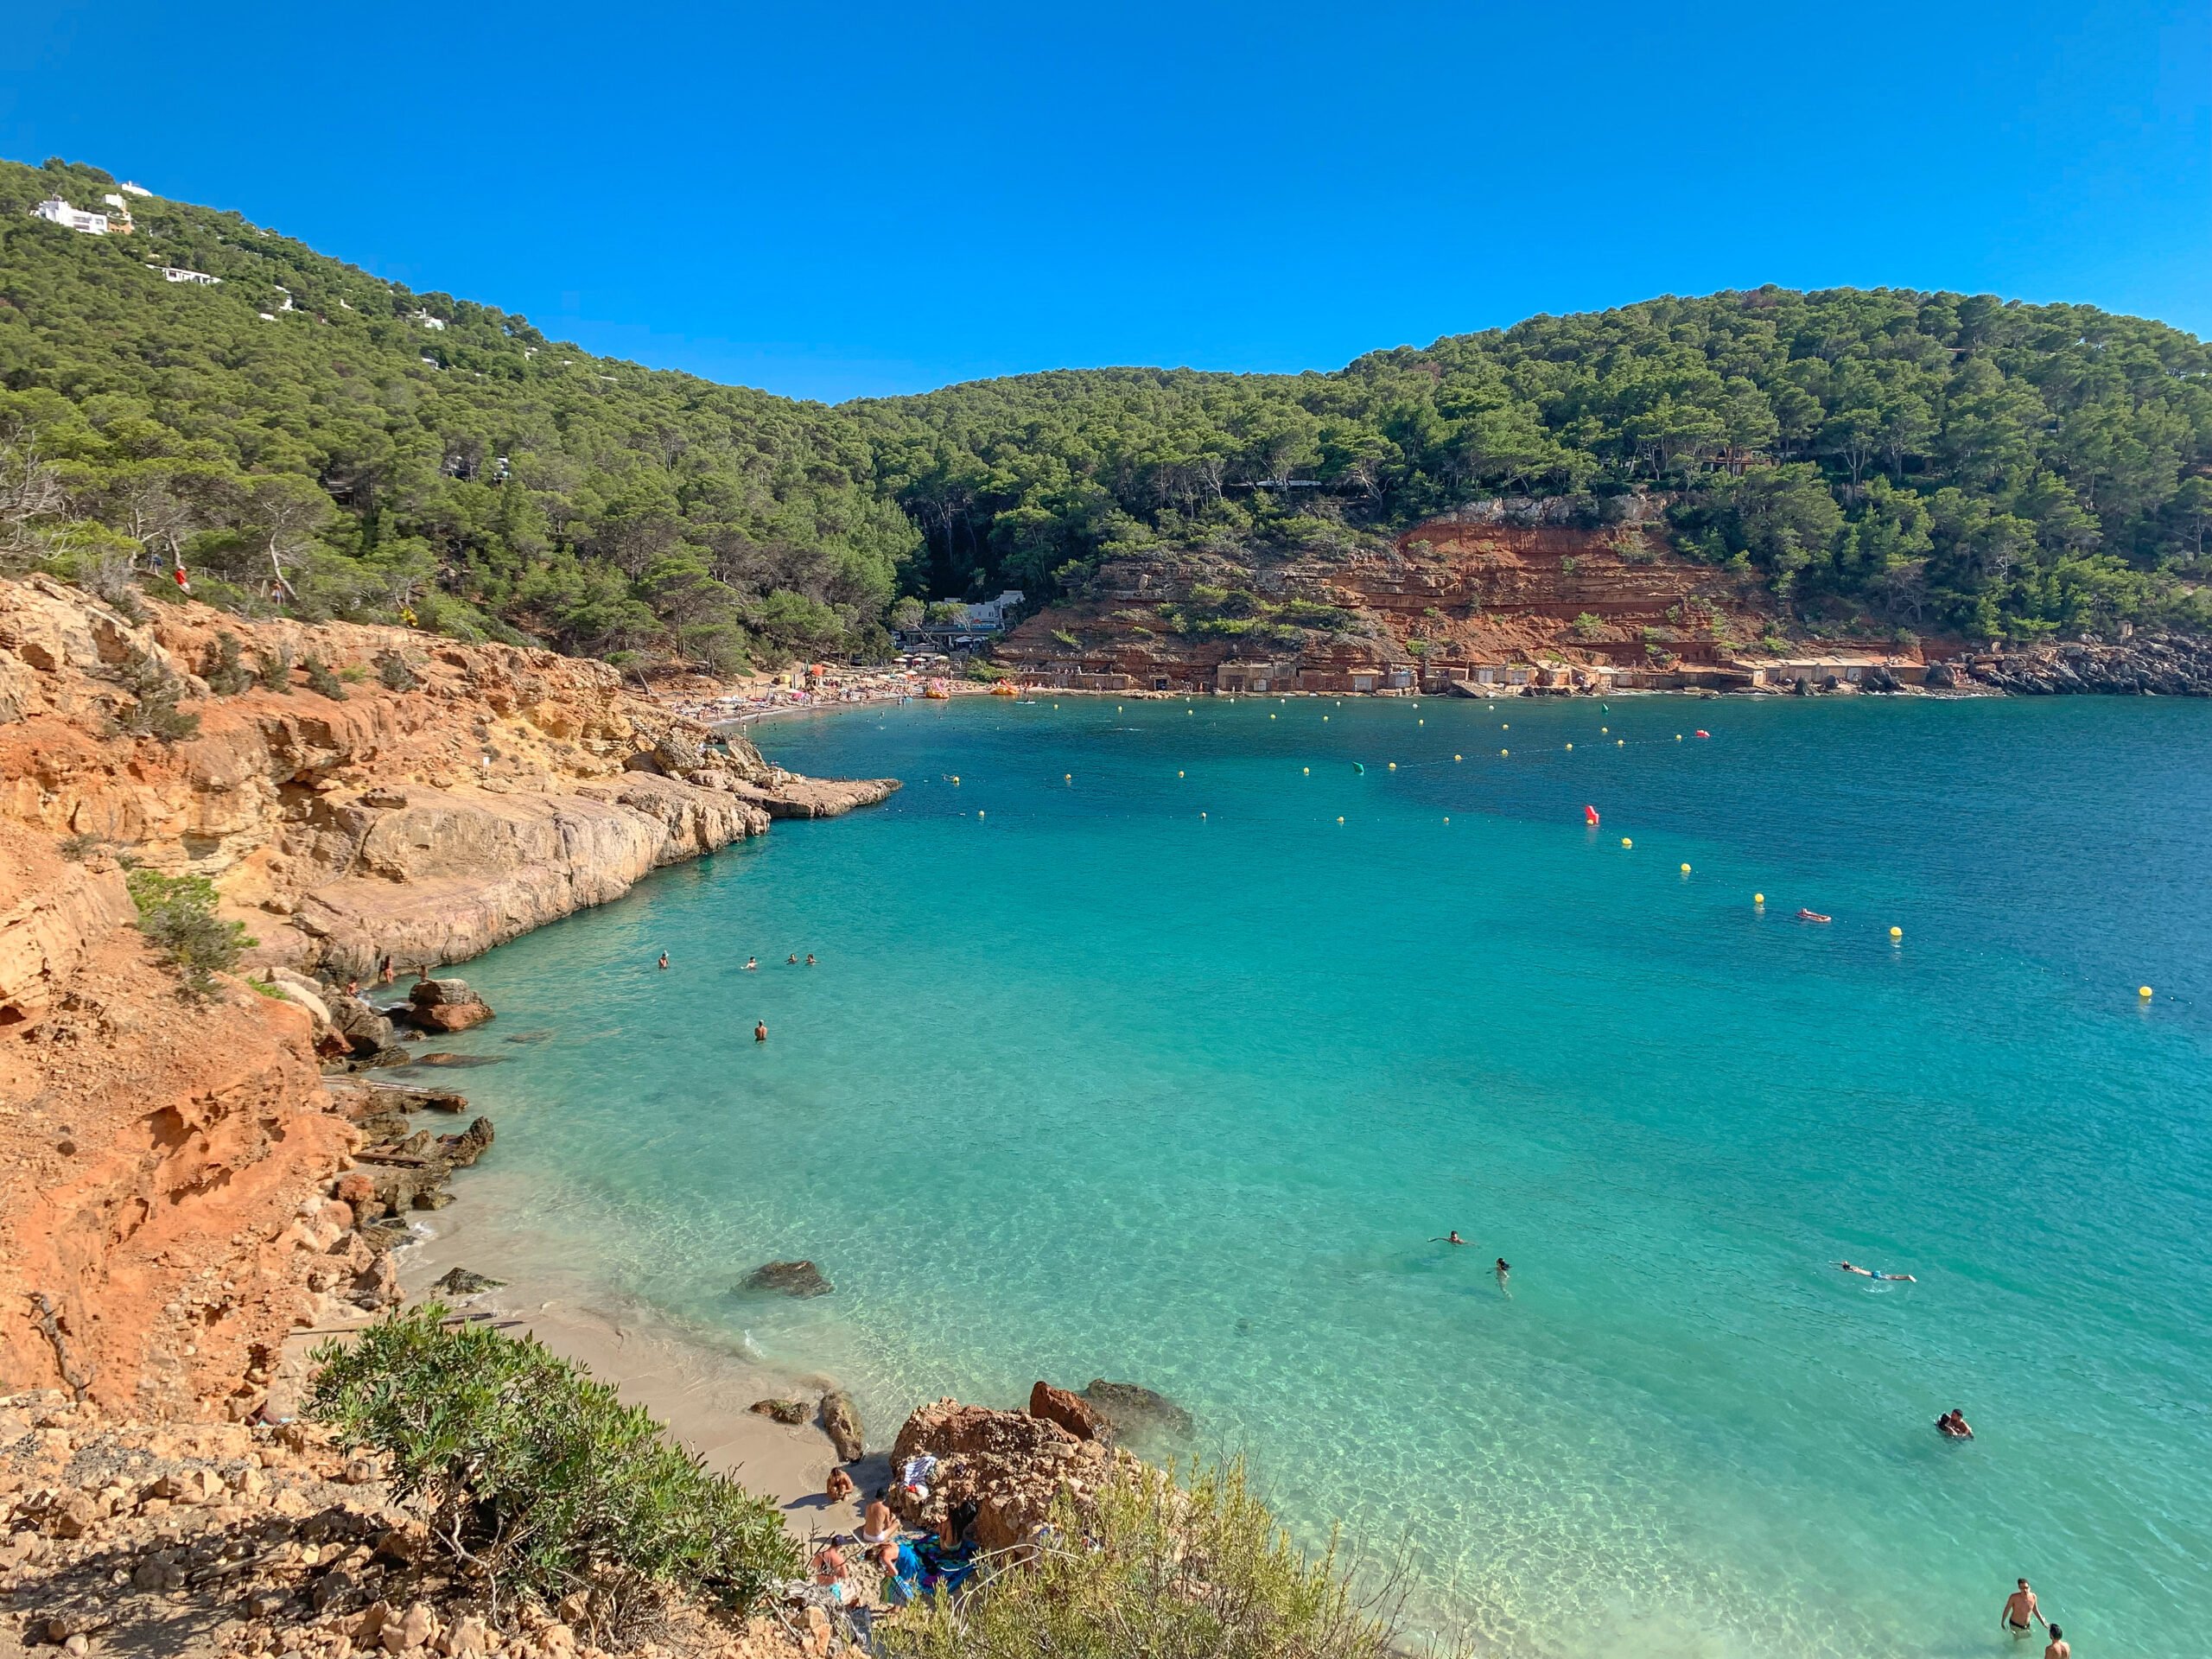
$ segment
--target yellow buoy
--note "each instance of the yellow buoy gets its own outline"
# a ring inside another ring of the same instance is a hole
[[[1301,767],[1302,775],[1306,775],[1310,776],[1310,766]]]
[[[1417,726],[1425,726],[1425,719],[1421,720],[1417,720]]]
[[[1571,741],[1565,746],[1567,751],[1571,752],[1573,747]]]
[[[1617,747],[1624,747],[1624,740],[1617,740]]]
[[[1330,716],[1325,715],[1324,719],[1325,723],[1330,718]]]
[[[1335,821],[1341,825],[1345,820],[1342,816],[1338,816]]]
[[[1185,772],[1182,770],[1179,770],[1178,776],[1179,779],[1185,777]]]
[[[1609,734],[1609,728],[1601,726],[1601,734]]]
[[[1397,764],[1390,761],[1388,765],[1388,770],[1394,770],[1397,769]]]
[[[956,774],[951,777],[951,782],[957,786],[960,784],[961,780],[960,777]]]
[[[1680,865],[1680,873],[1685,875],[1691,874],[1692,868],[1690,863],[1685,862]]]
[[[1455,753],[1453,758],[1456,763],[1463,760],[1463,755]]]
[[[1202,821],[1207,819],[1209,815],[1205,811],[1202,810],[1201,815]]]
[[[1675,741],[1683,741],[1681,734],[1675,734]]]
[[[2153,995],[2153,988],[2148,985],[2145,985],[2139,988],[2139,998],[2145,1000],[2150,1000]]]
[[[984,811],[979,809],[976,815],[980,822],[986,815]]]
[[[1754,904],[1758,906],[1763,906],[1765,901],[1764,893],[1754,893]]]
[[[1889,935],[1892,941],[1902,940],[1902,927],[1893,925],[1889,931]]]
[[[1499,752],[1502,758],[1510,755],[1510,750],[1506,748],[1502,748]]]
[[[1277,715],[1271,711],[1269,716],[1271,721],[1277,718]]]
[[[1448,815],[1444,817],[1443,821],[1445,824],[1448,825],[1451,821]]]
[[[1064,781],[1071,783],[1071,773],[1064,774]]]
[[[1621,846],[1624,849],[1631,849],[1633,844],[1632,839],[1625,836],[1621,839]]]
[[[1501,730],[1510,730],[1510,723],[1501,723]]]

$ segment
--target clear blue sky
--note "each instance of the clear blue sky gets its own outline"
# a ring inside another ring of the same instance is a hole
[[[1274,370],[1335,367],[1364,350],[1671,292],[1757,285],[1902,284],[2087,302],[2212,331],[2212,6],[2188,3],[1556,4],[1058,4],[422,7],[18,3],[0,60],[0,155],[92,161],[165,194],[232,208],[389,278],[500,305],[596,351],[830,400],[1048,366],[1137,363]]]

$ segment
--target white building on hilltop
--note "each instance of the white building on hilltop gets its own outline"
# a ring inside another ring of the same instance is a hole
[[[34,210],[35,215],[80,232],[104,236],[109,232],[109,219],[106,214],[74,208],[64,199],[55,195],[41,201]]]
[[[205,285],[216,285],[223,279],[213,275],[178,267],[162,265],[149,265],[149,269],[156,270],[170,283],[193,283]]]
[[[127,194],[150,198],[154,193],[130,181],[123,181],[118,185],[118,189]]]

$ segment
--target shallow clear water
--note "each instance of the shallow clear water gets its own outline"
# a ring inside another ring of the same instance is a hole
[[[925,1397],[1014,1402],[1034,1379],[1140,1381],[1195,1412],[1201,1449],[1247,1453],[1264,1489],[1309,1536],[1340,1519],[1377,1550],[1409,1543],[1427,1590],[1422,1618],[1464,1617],[1499,1652],[1551,1655],[1938,1656],[1997,1650],[2001,1596],[2024,1573],[2085,1654],[2186,1652],[2212,1618],[2212,1414],[2207,1406],[2212,1002],[2212,705],[2135,700],[1710,702],[967,702],[849,713],[759,733],[771,755],[804,771],[908,779],[886,807],[828,823],[791,823],[471,964],[501,1019],[450,1046],[508,1059],[465,1079],[501,1130],[478,1194],[502,1194],[571,1266],[788,1364],[828,1368],[856,1389],[874,1440]],[[800,1255],[821,1262],[836,1294],[802,1304],[734,1293],[753,1264]],[[1840,1256],[1919,1276],[1875,1287],[1831,1266]],[[1955,1405],[1980,1437],[1955,1446],[1929,1426]]]

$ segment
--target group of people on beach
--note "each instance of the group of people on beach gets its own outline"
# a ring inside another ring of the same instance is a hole
[[[887,1488],[868,1503],[856,1533],[836,1533],[813,1553],[810,1564],[814,1582],[836,1605],[864,1618],[865,1581],[871,1569],[878,1578],[877,1599],[884,1608],[896,1610],[925,1595],[959,1589],[981,1566],[981,1551],[974,1533],[981,1510],[972,1497],[947,1505],[944,1521],[935,1533],[904,1529],[886,1501]],[[934,1478],[936,1460],[925,1455],[910,1459],[900,1478],[903,1485],[925,1497],[928,1480]],[[843,1468],[832,1468],[825,1494],[832,1507],[849,1503],[855,1498],[855,1484]]]

